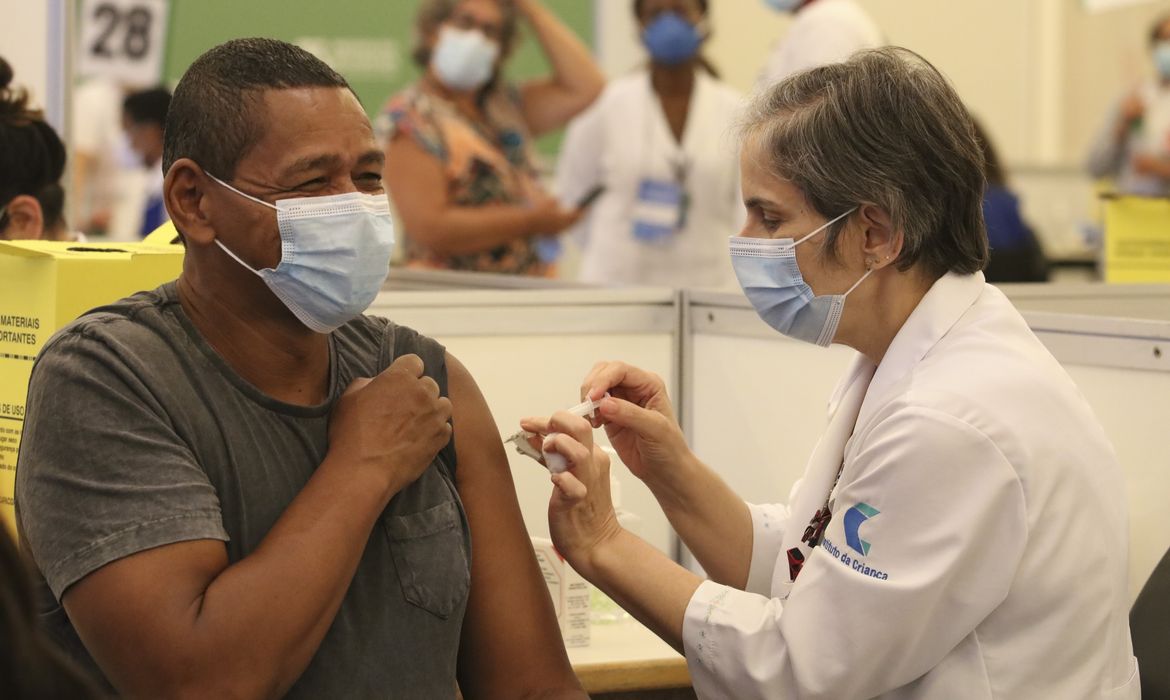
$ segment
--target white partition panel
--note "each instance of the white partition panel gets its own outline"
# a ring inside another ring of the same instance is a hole
[[[1041,312],[1123,318],[1170,321],[1170,285],[1161,284],[1135,285],[1113,285],[1102,283],[1071,283],[1067,284],[1009,284],[997,285],[1021,312]]]
[[[474,290],[439,292],[383,292],[370,311],[438,339],[470,370],[484,394],[503,438],[515,431],[523,416],[547,414],[579,403],[579,387],[590,367],[602,359],[621,359],[655,371],[668,379],[673,391],[677,353],[678,306],[675,293],[668,291],[604,290],[561,291],[553,290],[501,291]],[[510,449],[508,453],[520,504],[529,533],[548,537],[547,504],[552,487],[545,469]],[[621,484],[625,508],[639,516],[636,533],[669,555],[674,555],[674,534],[650,492],[619,463],[613,469]],[[599,442],[606,443],[604,431],[596,432]]]
[[[687,307],[688,337],[684,345],[684,396],[688,433],[697,453],[720,472],[735,489],[749,501],[785,501],[792,483],[803,473],[804,464],[824,426],[826,402],[853,353],[836,347],[827,351],[782,338],[767,328],[741,298],[730,295],[694,294]],[[1134,597],[1170,543],[1170,511],[1164,505],[1170,490],[1170,323],[1025,311],[1029,323],[1081,388],[1116,448],[1127,480],[1131,526],[1130,579]],[[1132,300],[1113,296],[1115,316],[1139,316],[1158,307],[1148,306],[1146,294]]]
[[[684,375],[684,395],[687,429],[695,452],[722,475],[746,501],[760,503],[785,501],[795,480],[803,474],[805,463],[826,424],[826,407],[831,394],[855,353],[839,345],[827,350],[779,336],[733,295],[694,295],[689,311],[690,333],[685,345],[688,368]]]

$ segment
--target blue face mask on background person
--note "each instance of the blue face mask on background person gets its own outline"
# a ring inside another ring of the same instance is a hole
[[[1170,80],[1170,41],[1164,40],[1157,42],[1154,48],[1153,55],[1154,62],[1158,73],[1161,78],[1165,80]]]
[[[674,12],[666,12],[658,15],[645,29],[642,36],[643,42],[655,62],[665,65],[676,65],[686,62],[695,56],[702,42],[703,38],[698,29],[679,14]]]
[[[328,333],[362,314],[372,303],[389,273],[389,264],[394,245],[394,229],[387,195],[356,192],[327,196],[299,197],[277,200],[274,205],[243,192],[209,174],[213,180],[241,196],[276,210],[281,246],[281,259],[276,268],[253,269],[217,239],[216,244],[244,267],[260,277],[273,292],[305,326],[318,333]]]
[[[800,239],[758,239],[735,236],[730,238],[730,252],[733,269],[745,294],[760,317],[771,327],[786,336],[826,348],[833,340],[843,312],[845,298],[871,274],[871,268],[845,294],[817,296],[803,279],[796,260],[795,247],[853,212],[854,208],[837,217]]]
[[[441,28],[437,42],[432,52],[431,65],[437,76],[448,88],[461,91],[477,90],[489,81],[495,69],[495,62],[499,55],[499,46],[477,29],[459,29],[448,26]]]
[[[803,0],[764,0],[765,5],[777,11],[789,13],[794,11],[802,4]]]

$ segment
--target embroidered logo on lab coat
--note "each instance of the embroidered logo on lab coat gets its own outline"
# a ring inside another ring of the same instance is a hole
[[[866,503],[859,503],[847,510],[842,518],[842,524],[846,542],[846,548],[839,547],[827,537],[822,538],[821,548],[828,554],[854,571],[872,578],[884,581],[889,579],[889,573],[872,567],[863,557],[871,552],[871,543],[862,539],[859,534],[860,526],[881,512]],[[853,550],[857,555],[851,555],[849,550]]]
[[[855,551],[863,556],[868,554],[870,550],[870,543],[860,538],[858,531],[862,524],[880,512],[866,503],[858,503],[847,511],[843,518],[843,523],[846,540],[846,544]]]

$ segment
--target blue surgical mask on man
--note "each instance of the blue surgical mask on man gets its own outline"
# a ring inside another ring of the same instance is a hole
[[[1170,41],[1162,40],[1156,43],[1153,52],[1153,58],[1159,77],[1164,80],[1170,80]]]
[[[694,57],[702,43],[703,37],[698,28],[676,12],[662,12],[644,29],[642,37],[643,42],[654,61],[663,65],[677,65],[688,61]]]
[[[394,245],[394,229],[387,195],[356,192],[327,196],[301,197],[281,199],[272,204],[241,191],[208,173],[217,183],[243,197],[276,210],[282,257],[276,268],[254,269],[216,238],[216,244],[241,265],[261,278],[271,290],[305,326],[316,332],[328,333],[362,314],[372,303],[389,273],[389,264]]]
[[[795,248],[853,212],[854,208],[835,218],[800,239],[758,239],[735,236],[729,240],[732,266],[745,294],[760,317],[771,327],[786,336],[826,348],[833,340],[840,322],[846,297],[873,272],[870,268],[845,294],[817,296],[804,280],[797,263]]]
[[[453,90],[470,91],[479,89],[489,81],[495,69],[495,64],[499,54],[499,46],[477,29],[463,29],[447,26],[440,29],[438,39],[432,53],[431,66],[440,81]]]

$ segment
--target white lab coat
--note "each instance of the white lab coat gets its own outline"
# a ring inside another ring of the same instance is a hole
[[[797,11],[785,36],[775,46],[760,77],[758,88],[766,88],[800,71],[815,67],[844,61],[857,51],[882,46],[885,42],[878,26],[854,0],[819,0]]]
[[[1032,333],[1004,295],[976,276],[945,275],[933,286],[892,343],[879,368],[860,356],[830,402],[830,422],[787,506],[751,506],[755,538],[747,592],[704,581],[690,602],[684,620],[684,646],[694,686],[702,698],[878,698],[967,700],[1135,699],[1140,697],[1128,626],[1126,498],[1121,470],[1106,436],[1073,382]],[[832,489],[831,518],[821,545],[810,550],[800,539]],[[800,549],[806,561],[794,584],[789,575],[788,550]]]
[[[681,145],[675,140],[651,84],[647,69],[610,82],[601,97],[569,126],[558,162],[556,188],[565,205],[575,204],[598,183],[606,187],[605,193],[593,203],[586,217],[570,232],[582,249],[579,279],[594,284],[637,284],[682,287],[726,287],[736,284],[727,249],[727,238],[739,232],[746,214],[739,193],[739,168],[733,128],[744,102],[739,92],[701,71],[697,73]],[[666,243],[644,243],[634,238],[632,218],[640,182],[645,178],[673,181],[671,161],[686,157],[690,164],[687,187],[691,200],[686,225]]]

